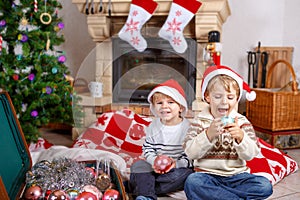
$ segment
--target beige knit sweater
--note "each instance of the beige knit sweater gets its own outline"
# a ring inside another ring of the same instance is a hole
[[[243,139],[238,145],[229,133],[224,133],[210,142],[207,137],[206,132],[214,117],[209,113],[209,107],[197,115],[191,125],[191,127],[186,135],[183,147],[188,157],[193,160],[193,163],[196,171],[202,171],[208,173],[224,176],[229,176],[244,172],[249,171],[245,161],[250,160],[258,154],[260,150],[253,127],[246,117],[234,111],[230,113],[230,117],[238,117],[238,124],[245,133]]]

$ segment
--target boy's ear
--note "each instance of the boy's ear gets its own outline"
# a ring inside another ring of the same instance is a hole
[[[185,109],[181,104],[180,107],[180,112],[182,113]]]
[[[204,97],[207,103],[210,103],[210,99],[209,95],[207,95]]]

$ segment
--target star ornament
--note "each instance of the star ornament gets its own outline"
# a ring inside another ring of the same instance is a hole
[[[20,24],[24,26],[28,25],[28,19],[27,21],[26,17],[22,17],[20,21]]]

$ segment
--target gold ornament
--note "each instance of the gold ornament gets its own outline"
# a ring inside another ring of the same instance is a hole
[[[58,26],[55,26],[54,29],[54,31],[58,32],[60,30]]]
[[[43,24],[47,25],[51,23],[52,19],[51,15],[48,13],[42,13],[40,16],[40,20]],[[46,20],[45,22],[44,17],[49,19],[48,20],[47,22]]]
[[[20,21],[20,24],[24,26],[28,25],[28,19],[27,21],[26,17],[22,17]]]
[[[110,187],[111,185],[111,181],[110,176],[105,173],[104,173],[100,175],[99,175],[96,180],[96,184],[97,188],[101,189],[100,190],[100,191],[104,191]]]
[[[49,33],[47,33],[47,38],[46,47],[46,51],[48,51],[49,50],[51,41],[50,41],[49,37]]]
[[[49,50],[50,46],[50,39],[48,37],[46,45],[46,50]]]

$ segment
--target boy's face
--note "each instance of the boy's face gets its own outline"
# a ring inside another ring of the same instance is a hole
[[[181,121],[180,112],[184,111],[183,110],[182,107],[175,101],[170,97],[166,96],[160,96],[159,98],[155,98],[153,101],[154,108],[157,115],[161,120],[163,124],[168,125],[174,125],[179,124],[177,123]]]
[[[230,86],[230,92],[226,91],[224,87],[220,84],[215,84],[211,91],[209,93],[206,97],[206,101],[210,104],[211,113],[215,118],[219,117],[228,116],[231,111],[236,108],[237,103],[238,103],[237,99],[238,99],[237,95],[237,91],[232,87],[232,83]]]

